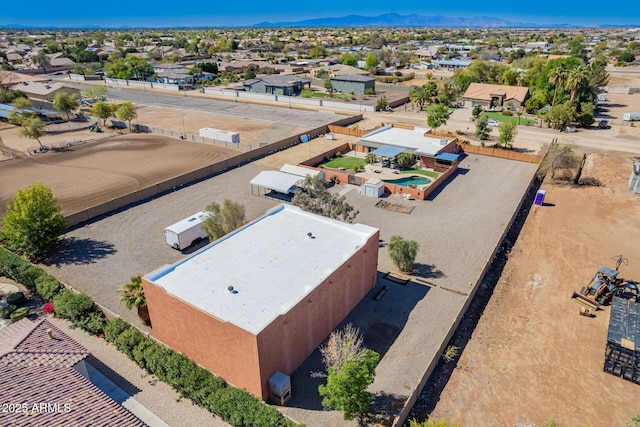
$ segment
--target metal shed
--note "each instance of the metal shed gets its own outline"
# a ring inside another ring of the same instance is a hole
[[[370,197],[374,197],[379,198],[383,196],[385,189],[384,184],[381,180],[377,179],[373,179],[365,182],[360,189],[360,194]]]

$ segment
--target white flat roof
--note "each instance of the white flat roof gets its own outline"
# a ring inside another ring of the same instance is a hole
[[[413,150],[418,154],[429,155],[434,156],[446,145],[451,141],[447,139],[445,144],[442,144],[442,138],[438,138],[423,136],[430,129],[426,128],[416,128],[412,130],[395,127],[389,125],[363,136],[360,140],[377,147],[384,145],[403,147]]]
[[[360,224],[349,224],[306,212],[294,206],[279,205],[261,217],[175,264],[165,266],[145,276],[147,280],[163,288],[166,292],[223,321],[231,323],[256,335],[279,316],[286,313],[328,277],[349,258],[355,254],[378,230],[372,227]],[[234,286],[234,293],[228,292],[228,286]],[[309,231],[313,237],[308,237]]]
[[[280,169],[280,171],[290,174],[295,175],[302,177],[310,176],[314,177],[319,175],[323,175],[322,171],[306,168],[301,166],[297,166],[288,164],[284,164]]]
[[[276,191],[282,193],[287,194],[293,191],[293,190],[304,178],[300,176],[278,171],[262,171],[250,181],[250,184]]]

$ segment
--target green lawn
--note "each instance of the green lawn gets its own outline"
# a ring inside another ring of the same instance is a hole
[[[516,122],[517,124],[518,119],[517,115],[510,116],[506,116],[498,112],[482,112],[480,116],[485,116],[489,118],[494,119],[500,122]],[[536,120],[532,120],[527,118],[521,117],[520,122],[521,125],[534,125],[538,123]]]
[[[401,173],[406,174],[417,174],[422,175],[433,178],[437,178],[441,175],[440,174],[439,172],[424,170],[418,169],[405,169],[401,170]]]
[[[356,167],[364,167],[367,163],[365,159],[358,158],[354,157],[341,157],[330,161],[323,165],[327,167],[336,169],[343,168],[346,170],[352,170]]]
[[[431,111],[439,104],[434,103],[433,104],[429,104],[423,105],[422,110],[423,111]],[[455,108],[453,107],[448,107],[449,112],[451,112],[455,110]]]

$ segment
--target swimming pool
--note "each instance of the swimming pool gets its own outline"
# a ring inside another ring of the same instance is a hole
[[[407,187],[411,185],[418,185],[418,186],[430,184],[433,181],[428,178],[424,177],[410,176],[412,177],[401,178],[396,180],[388,181],[387,182],[395,184],[401,186]]]

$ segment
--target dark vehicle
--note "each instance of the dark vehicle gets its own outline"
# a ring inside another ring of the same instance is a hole
[[[608,123],[608,120],[600,120],[598,123],[597,127],[600,129],[609,129],[610,127]]]

